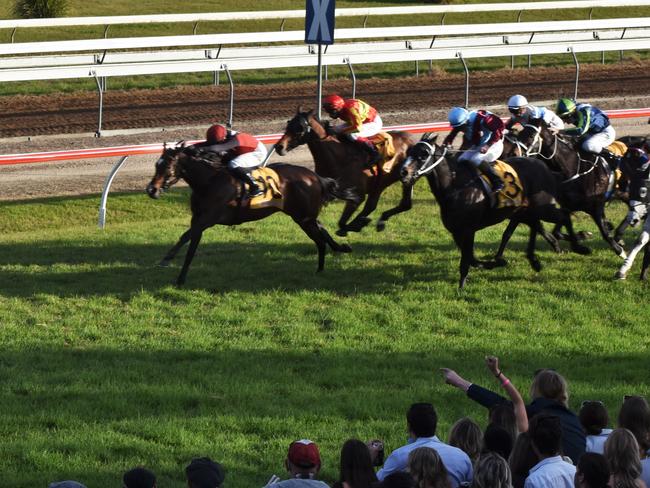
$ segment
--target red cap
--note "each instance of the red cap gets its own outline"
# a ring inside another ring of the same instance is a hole
[[[339,111],[344,108],[345,100],[338,95],[334,94],[328,96],[323,99],[323,106],[328,110],[332,110]]]
[[[306,439],[291,442],[288,453],[288,460],[295,465],[302,468],[310,468],[321,465],[321,461],[318,446],[313,442]]]
[[[224,126],[219,124],[215,124],[208,129],[206,133],[206,140],[211,144],[217,144],[226,140],[227,130]]]

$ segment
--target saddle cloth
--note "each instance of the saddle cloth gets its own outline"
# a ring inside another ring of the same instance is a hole
[[[272,207],[283,208],[284,201],[283,196],[279,189],[280,187],[280,182],[278,174],[271,168],[266,167],[264,168],[257,168],[252,171],[251,175],[255,180],[264,193],[249,200],[249,208],[254,209],[259,208]]]
[[[501,160],[498,160],[491,164],[495,172],[500,176],[504,183],[504,188],[496,194],[496,201],[493,202],[493,207],[498,208],[527,206],[528,203],[524,196],[522,183],[519,176],[513,167]],[[490,190],[491,186],[486,175],[480,174],[481,178],[488,190]]]
[[[380,132],[368,138],[375,146],[382,157],[383,164],[381,164],[381,168],[384,173],[390,173],[395,162],[395,157],[396,153],[392,136],[386,132]]]

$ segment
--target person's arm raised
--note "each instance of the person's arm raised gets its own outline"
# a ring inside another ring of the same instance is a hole
[[[498,358],[494,356],[486,356],[486,366],[499,381],[513,403],[518,432],[528,432],[528,418],[524,401],[516,387],[511,382],[503,373],[499,368]]]

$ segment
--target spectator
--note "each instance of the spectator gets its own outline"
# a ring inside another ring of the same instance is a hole
[[[339,480],[332,486],[335,488],[369,488],[372,484],[377,482],[377,478],[374,470],[370,451],[367,445],[361,441],[356,439],[350,439],[344,443],[341,450],[340,459],[340,469]]]
[[[541,413],[531,419],[529,432],[533,450],[537,456],[539,461],[531,470],[524,484],[524,488],[546,488],[550,487],[557,488],[573,488],[576,469],[573,465],[563,460],[560,451],[562,444],[562,433],[561,422],[558,416]]]
[[[376,483],[372,488],[416,488],[415,481],[409,473],[405,472],[398,471],[386,476],[384,480]]]
[[[86,486],[76,481],[68,480],[64,481],[56,482],[51,482],[48,488],[86,488]]]
[[[422,447],[411,451],[408,457],[408,471],[413,479],[417,488],[450,488],[450,484],[447,471],[438,453],[433,449],[426,447]]]
[[[452,427],[449,436],[449,445],[459,448],[468,455],[473,465],[477,461],[482,449],[482,439],[483,435],[479,426],[471,419],[466,417],[457,421]]]
[[[527,432],[519,435],[515,441],[509,459],[509,463],[512,475],[513,483],[514,488],[523,488],[530,470],[536,464],[538,460],[536,455],[532,448],[530,436]]]
[[[489,424],[486,429],[483,438],[483,453],[492,452],[498,454],[505,459],[508,459],[513,447],[513,440],[509,432],[499,425],[493,424]]]
[[[603,454],[604,450],[604,444],[608,436],[613,430],[606,428],[609,422],[608,414],[604,404],[600,401],[584,401],[578,415],[582,426],[586,434],[586,452],[593,452]]]
[[[397,449],[389,455],[383,467],[377,474],[378,479],[382,480],[392,473],[406,470],[409,452],[421,447],[429,447],[435,449],[440,456],[448,472],[451,488],[456,488],[462,483],[470,482],[472,478],[472,464],[468,456],[460,449],[443,443],[436,437],[437,415],[433,405],[429,403],[414,403],[407,412],[407,429],[409,433],[410,439],[408,444]]]
[[[489,410],[488,417],[488,424],[493,424],[501,427],[509,433],[513,443],[514,443],[518,435],[517,422],[513,406],[510,402],[493,405]]]
[[[156,479],[155,474],[151,471],[142,467],[137,467],[126,472],[123,476],[123,488],[156,488]]]
[[[285,467],[292,478],[272,484],[274,488],[328,488],[327,484],[316,479],[321,467],[321,460],[318,446],[310,440],[302,439],[291,443],[289,447],[287,457],[285,461]]]
[[[531,388],[530,393],[532,400],[526,407],[527,419],[543,411],[559,417],[562,425],[563,454],[568,455],[575,464],[584,451],[586,444],[584,432],[577,416],[568,407],[568,393],[566,381],[560,374],[550,368],[536,371]],[[508,402],[505,398],[490,391],[478,385],[473,384],[461,377],[454,370],[443,368],[443,375],[447,383],[466,392],[470,398],[488,408],[498,404]]]
[[[650,484],[650,459],[648,455],[650,447],[650,408],[645,398],[638,396],[626,396],[620,411],[618,419],[618,426],[630,430],[635,437],[639,445],[642,470],[641,477],[648,487]]]
[[[575,488],[608,488],[610,473],[605,457],[601,454],[592,452],[586,452],[580,459],[576,467],[575,484]]]
[[[225,477],[225,471],[221,465],[213,461],[208,457],[202,457],[200,458],[194,458],[185,469],[188,488],[218,488],[223,484]]]
[[[472,488],[512,488],[512,478],[510,468],[504,458],[495,453],[488,453],[481,456],[475,468],[474,477],[472,484]]]
[[[610,470],[610,486],[614,488],[647,488],[645,484],[640,477],[641,473],[641,464],[639,454],[639,446],[634,436],[629,430],[622,428],[618,428],[611,433],[605,443],[604,454]]]

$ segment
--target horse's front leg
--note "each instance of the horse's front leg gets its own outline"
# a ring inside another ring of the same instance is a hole
[[[374,189],[369,193],[364,206],[358,215],[347,226],[347,230],[355,232],[359,232],[372,221],[368,216],[370,214],[376,209],[381,194],[385,188],[381,188]]]
[[[609,245],[618,256],[625,259],[627,255],[625,251],[612,237],[609,232],[608,225],[607,227],[604,211],[604,206],[602,205],[596,208],[591,214],[593,219],[596,223],[603,238]]]
[[[357,209],[363,200],[363,198],[359,198],[359,199],[351,201],[347,200],[344,209],[340,218],[338,222],[338,229],[336,232],[337,235],[342,236],[346,236],[349,229],[347,222],[352,215]]]
[[[466,283],[469,271],[472,264],[477,261],[474,255],[474,251],[473,247],[474,243],[474,232],[468,232],[463,234],[454,234],[454,239],[459,247],[461,252],[461,258],[459,268],[460,273],[459,286],[459,290],[463,289]]]
[[[412,207],[413,184],[406,184],[402,183],[402,196],[398,205],[382,213],[382,214],[376,225],[377,231],[383,231],[385,228],[386,221],[394,215],[410,210]]]
[[[179,275],[176,281],[176,285],[180,287],[185,283],[189,267],[192,261],[202,236],[203,228],[198,226],[192,225],[189,231],[190,235],[190,242],[185,258],[183,266]]]
[[[169,266],[172,259],[176,256],[178,252],[190,239],[191,232],[191,228],[184,232],[181,236],[176,244],[169,250],[161,261],[160,260],[159,266],[165,267]]]

